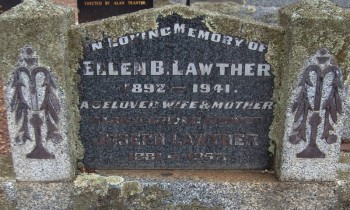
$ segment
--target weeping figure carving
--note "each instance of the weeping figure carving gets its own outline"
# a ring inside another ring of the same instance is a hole
[[[298,125],[293,129],[294,134],[289,137],[289,142],[293,144],[297,144],[302,140],[308,143],[307,147],[302,151],[296,155],[299,158],[324,158],[325,154],[319,148],[317,144],[318,130],[320,125],[323,126],[323,132],[320,138],[325,140],[329,144],[334,144],[337,140],[337,136],[331,133],[334,129],[331,123],[337,123],[338,115],[342,113],[342,103],[339,90],[343,88],[342,77],[340,69],[335,65],[332,58],[327,49],[320,49],[310,64],[305,69],[298,87],[300,87],[299,94],[292,106],[292,112],[295,113],[294,118],[294,124]],[[328,87],[325,87],[325,79],[328,75]],[[307,132],[307,120],[309,124],[310,132]],[[309,142],[307,139],[307,133],[310,133]],[[311,88],[314,91],[310,91]]]
[[[46,131],[46,139],[51,141],[56,144],[60,143],[62,139],[61,135],[58,132],[57,125],[59,122],[59,114],[61,110],[59,100],[54,91],[57,88],[48,69],[43,67],[38,67],[38,59],[35,50],[30,46],[26,46],[20,50],[20,57],[18,62],[18,66],[14,74],[12,86],[14,90],[10,104],[11,111],[15,113],[15,120],[16,124],[20,124],[19,133],[15,140],[17,144],[25,144],[27,140],[32,141],[31,133],[29,129],[28,120],[33,129],[35,144],[34,149],[25,157],[32,159],[53,159],[56,157],[52,154],[44,147],[42,131]]]

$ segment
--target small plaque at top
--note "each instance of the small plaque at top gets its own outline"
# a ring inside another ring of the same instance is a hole
[[[92,21],[107,18],[113,16],[120,15],[133,12],[144,9],[153,8],[153,0],[140,0],[136,1],[132,0],[77,0],[78,4],[79,14],[79,21],[80,23]]]
[[[0,0],[0,14],[1,14],[6,11],[10,9],[20,3],[21,3],[21,0]]]

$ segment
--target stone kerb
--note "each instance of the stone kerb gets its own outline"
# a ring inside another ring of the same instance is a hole
[[[17,181],[49,181],[70,180],[75,177],[75,158],[74,151],[75,145],[74,140],[74,123],[70,123],[74,118],[74,104],[71,100],[72,77],[68,69],[66,52],[68,43],[67,38],[68,29],[74,22],[74,10],[53,4],[49,1],[38,1],[28,0],[1,15],[0,19],[1,37],[0,46],[0,56],[8,123],[12,150],[13,165]]]
[[[271,128],[271,138],[277,141],[276,160],[277,164],[275,168],[279,179],[283,181],[297,180],[314,181],[330,181],[336,178],[342,131],[349,125],[348,118],[349,110],[347,88],[344,84],[348,76],[349,62],[349,29],[348,24],[350,13],[346,10],[340,8],[327,1],[321,0],[317,1],[305,1],[280,9],[280,21],[286,32],[285,38],[286,60],[283,68],[284,73],[282,79],[283,84],[276,94],[276,102],[275,121]],[[281,131],[281,125],[284,125],[284,132]]]

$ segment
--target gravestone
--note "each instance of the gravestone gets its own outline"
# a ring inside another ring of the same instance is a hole
[[[21,3],[21,0],[10,0],[12,1],[6,0],[0,0],[0,14],[8,10],[18,4]]]
[[[267,169],[271,164],[268,150],[269,144],[269,127],[272,121],[272,108],[273,74],[270,64],[264,59],[269,45],[258,39],[247,39],[238,34],[211,30],[205,16],[201,15],[186,18],[180,14],[176,13],[168,16],[158,16],[154,18],[157,27],[150,30],[128,32],[117,36],[109,35],[108,31],[100,31],[101,40],[90,36],[85,36],[84,57],[78,72],[81,78],[78,89],[80,98],[80,136],[85,149],[84,164],[91,169],[136,169],[167,168],[202,169]],[[118,21],[106,20],[110,24],[118,24]],[[104,23],[99,23],[94,25],[103,27]],[[90,34],[89,28],[83,33]]]
[[[339,8],[324,0],[305,1],[280,10],[280,26],[267,25],[177,5],[153,10],[147,10],[86,24],[74,25],[74,11],[44,0],[29,0],[0,16],[0,58],[13,158],[16,178],[0,176],[0,209],[134,209],[206,209],[346,209],[349,205],[349,178],[341,166],[350,167],[348,156],[338,156],[341,131],[349,122],[349,72],[350,66],[349,11]],[[265,171],[205,170],[136,170],[98,171],[94,173],[81,173],[75,178],[76,159],[82,159],[81,150],[77,151],[80,135],[86,149],[85,164],[91,168],[95,166],[115,168],[123,164],[135,168],[184,167],[193,168],[234,167],[249,168],[258,162],[249,162],[250,156],[266,160],[258,148],[269,154],[260,142],[269,141],[269,152],[274,155],[275,173]],[[247,139],[240,134],[265,134],[266,125],[251,119],[257,117],[269,121],[271,109],[257,102],[269,97],[273,78],[273,123],[269,130],[269,138]],[[231,152],[224,164],[222,156],[214,156],[216,151]],[[0,157],[1,174],[10,164]],[[201,154],[183,156],[167,155],[162,159],[169,150],[176,154]],[[236,157],[235,151],[240,155],[238,163],[230,160]],[[125,149],[129,159],[121,159]],[[172,138],[166,139],[175,132],[179,138]],[[280,180],[289,182],[277,182],[274,173]],[[159,156],[154,154],[155,150],[161,151]],[[81,121],[81,131],[76,127]],[[215,131],[221,132],[205,136]]]
[[[77,0],[79,12],[78,16],[80,23],[92,21],[101,19],[113,16],[120,15],[144,9],[153,8],[153,0],[143,0],[139,1],[127,0]]]

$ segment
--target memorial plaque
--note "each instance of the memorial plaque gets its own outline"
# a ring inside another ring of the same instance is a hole
[[[144,9],[153,8],[153,0],[140,0],[136,1],[132,0],[77,0],[79,12],[79,21],[80,23],[92,21],[114,16],[128,13],[133,12]]]
[[[170,16],[157,18],[158,29],[116,37],[106,37],[102,40],[86,39],[81,67],[78,72],[82,80],[79,85],[81,122],[80,136],[85,149],[84,165],[91,169],[155,169],[160,168],[201,169],[267,169],[271,163],[268,152],[269,142],[268,134],[273,115],[272,107],[273,77],[271,68],[265,59],[268,46],[258,41],[249,41],[241,37],[211,32],[204,23],[204,16],[186,20],[179,15],[174,14]]]
[[[20,3],[21,3],[21,0],[0,0],[0,14],[10,9]]]

